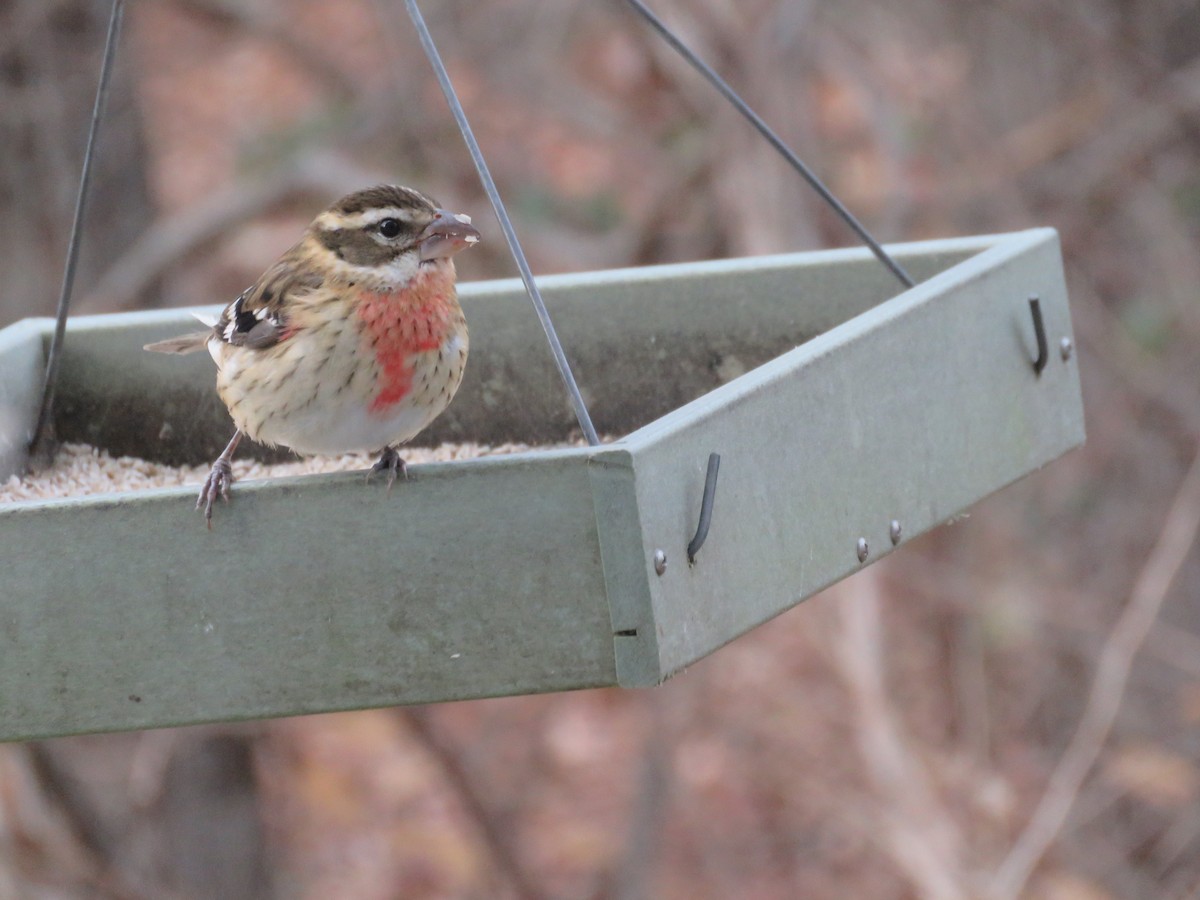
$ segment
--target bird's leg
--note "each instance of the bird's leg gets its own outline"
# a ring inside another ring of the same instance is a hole
[[[388,475],[388,490],[390,491],[398,475],[407,478],[407,467],[405,461],[393,447],[389,446],[383,449],[379,459],[372,467],[368,475],[368,480],[373,474],[386,471]]]
[[[242,432],[237,429],[225,448],[213,463],[211,470],[200,490],[196,504],[197,509],[203,508],[207,526],[211,531],[212,525],[212,511],[214,503],[219,496],[228,504],[230,495],[230,487],[233,481],[231,459],[242,436]]]

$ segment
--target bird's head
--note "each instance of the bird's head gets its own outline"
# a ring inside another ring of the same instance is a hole
[[[480,235],[468,216],[447,211],[426,195],[407,187],[382,185],[350,194],[342,198],[315,219],[308,230],[315,252],[321,256],[331,274],[347,281],[359,280],[385,287],[398,287],[405,284],[425,266],[451,266],[450,257],[478,242]]]

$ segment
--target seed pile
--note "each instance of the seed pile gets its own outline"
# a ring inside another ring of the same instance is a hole
[[[209,472],[209,465],[174,467],[133,457],[113,457],[108,452],[86,444],[63,444],[52,467],[35,475],[24,477],[13,476],[0,485],[0,504],[36,500],[125,492],[181,485],[195,485],[197,490]],[[295,475],[369,469],[376,457],[364,454],[347,454],[339,457],[312,457],[268,465],[250,459],[234,460],[234,475],[240,481]],[[405,447],[402,455],[408,464],[453,461],[523,452],[532,449],[529,445],[514,443],[492,446],[470,443],[447,443],[434,448]]]

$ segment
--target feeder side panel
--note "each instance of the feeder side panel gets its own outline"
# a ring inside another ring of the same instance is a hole
[[[869,564],[892,550],[891,522],[899,522],[903,542],[959,515],[974,502],[1042,466],[1084,441],[1083,418],[1076,358],[1062,359],[1058,342],[1071,331],[1058,240],[1053,230],[1039,229],[1005,238],[998,245],[644,428],[626,439],[634,458],[645,556],[659,547],[678,560],[696,528],[709,452],[722,454],[710,534],[694,565],[675,565],[650,583],[664,677],[858,569],[861,538]],[[1028,305],[1029,294],[1040,294],[1052,355],[1040,378],[1033,372],[1034,336]],[[813,297],[796,300],[821,304],[827,298]]]
[[[211,533],[193,507],[192,487],[0,509],[0,738],[10,740],[74,733],[168,726],[615,684],[612,634],[585,450],[418,466],[389,492],[379,478],[367,485],[363,472],[235,484],[231,505],[218,507]]]

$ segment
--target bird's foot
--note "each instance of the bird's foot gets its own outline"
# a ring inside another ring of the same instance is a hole
[[[379,460],[375,462],[368,474],[368,481],[375,473],[388,472],[387,489],[390,491],[398,475],[407,479],[408,475],[406,463],[394,448],[386,447],[381,453]]]
[[[218,497],[228,504],[230,496],[230,489],[233,479],[231,462],[227,458],[220,457],[214,462],[211,470],[200,490],[196,503],[196,509],[203,509],[207,526],[211,531],[213,506]]]

